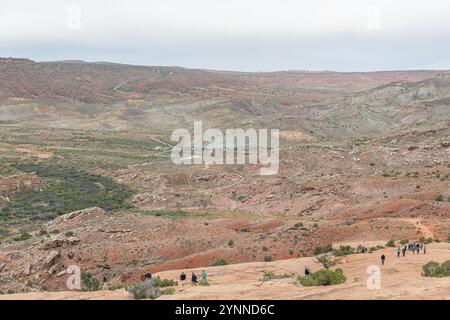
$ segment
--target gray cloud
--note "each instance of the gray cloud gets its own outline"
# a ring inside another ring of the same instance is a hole
[[[90,61],[109,61],[135,64],[156,65],[176,65],[192,67],[233,70],[264,71],[296,69],[352,71],[433,68],[446,70],[450,65],[450,23],[448,19],[450,11],[450,3],[436,0],[422,1],[367,1],[363,0],[333,1],[328,0],[306,1],[237,0],[219,1],[210,0],[94,1],[49,1],[1,0],[0,5],[0,55],[5,56],[18,56],[41,60],[80,59]],[[78,21],[75,11],[67,9],[74,5],[79,9],[81,14]],[[71,29],[74,19],[80,23],[80,29]]]

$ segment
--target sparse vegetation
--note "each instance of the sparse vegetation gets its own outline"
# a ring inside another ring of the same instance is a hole
[[[11,218],[18,219],[28,219],[42,221],[46,221],[54,218],[59,215],[89,207],[97,206],[107,210],[113,211],[123,209],[130,208],[126,201],[133,193],[129,188],[124,185],[118,184],[109,178],[78,170],[72,167],[68,167],[50,163],[23,163],[21,164],[16,164],[15,168],[23,172],[35,172],[39,178],[41,178],[45,185],[41,189],[27,188],[22,190],[16,194],[11,202],[7,206],[2,209],[2,214]]]
[[[84,286],[82,290],[87,291],[96,291],[100,290],[100,283],[98,279],[94,277],[91,273],[87,272],[82,272],[81,275],[81,279],[82,283]]]
[[[13,238],[14,241],[24,241],[28,240],[32,238],[32,235],[26,232],[22,233],[20,235]]]
[[[345,283],[346,279],[342,269],[338,268],[336,270],[322,269],[309,275],[303,276],[298,276],[298,282],[304,286],[322,286],[335,285]]]
[[[229,198],[235,201],[244,201],[247,197],[244,195],[239,195],[234,192],[233,191]]]
[[[187,217],[203,217],[208,215],[208,213],[204,212],[191,212],[179,210],[152,210],[150,211],[146,211],[145,210],[144,215],[160,217],[174,218]]]
[[[0,227],[0,237],[3,237],[9,235],[9,233],[10,233],[8,229],[4,227]]]
[[[171,295],[175,293],[176,291],[176,289],[171,287],[167,288],[163,288],[165,289],[161,290],[161,294],[164,295]]]
[[[419,239],[419,243],[420,242],[424,244],[428,244],[433,243],[434,239],[431,237],[428,238],[422,237]]]
[[[226,265],[228,264],[225,259],[222,258],[218,259],[210,265],[213,266],[221,266]]]
[[[318,259],[319,263],[320,263],[326,268],[328,268],[336,264],[336,260],[330,256],[328,255],[321,255],[323,256],[319,256]]]
[[[298,222],[300,223],[296,223],[294,226],[294,228],[298,229],[299,228],[303,227],[304,226],[302,222]]]
[[[369,253],[371,253],[381,249],[383,249],[386,247],[379,245],[375,246],[377,247],[373,247],[369,248]]]
[[[340,246],[339,249],[337,249],[333,250],[333,255],[336,256],[344,256],[352,254],[356,253],[355,252],[355,248],[354,248],[350,246]]]
[[[447,260],[440,265],[439,263],[435,261],[431,261],[426,264],[422,267],[422,275],[425,277],[445,277],[450,276],[450,260]]]
[[[269,280],[279,279],[292,278],[294,275],[290,273],[278,274],[273,273],[275,272],[269,271],[264,273],[262,278],[261,279],[262,282],[271,281]]]
[[[273,261],[273,257],[271,256],[265,256],[264,259],[265,262],[269,262]]]
[[[333,249],[331,244],[328,244],[322,247],[316,247],[314,251],[314,254],[317,255],[324,253],[327,253],[332,251]]]
[[[178,282],[174,280],[170,279],[161,279],[160,276],[155,276],[157,277],[152,277],[152,285],[155,287],[162,287],[160,288],[176,286],[178,285]]]
[[[228,242],[228,246],[231,247],[235,246],[234,245],[234,242],[231,238]]]
[[[434,199],[439,202],[443,202],[444,200],[443,196],[444,195],[440,194]]]
[[[391,240],[388,240],[385,246],[388,247],[394,247],[396,246],[395,241],[394,239],[389,239]]]
[[[127,287],[127,291],[135,297],[133,298],[137,300],[146,299],[155,299],[161,296],[161,291],[159,287],[154,287],[148,288],[145,283],[141,282],[135,282],[135,283]]]

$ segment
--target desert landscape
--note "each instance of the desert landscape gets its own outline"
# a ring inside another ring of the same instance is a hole
[[[427,277],[422,275],[424,265],[432,261],[440,263],[450,260],[450,71],[441,70],[362,72],[331,72],[288,71],[253,73],[77,61],[38,62],[20,58],[0,58],[0,299],[133,299],[125,288],[140,280],[142,272],[178,281],[180,272],[207,271],[209,286],[176,285],[159,299],[448,299],[450,295],[450,277]],[[277,175],[263,176],[259,174],[260,165],[175,165],[169,156],[175,143],[169,138],[175,129],[182,128],[192,131],[194,121],[203,121],[203,128],[267,128],[280,130],[280,167]],[[313,271],[342,269],[346,278],[345,283],[327,286],[303,286],[296,278],[304,275],[305,267]],[[96,279],[106,290],[93,290],[83,282],[83,290],[70,291],[67,287],[67,267],[77,265],[86,277]],[[367,268],[372,265],[380,266],[380,255],[386,255],[386,263],[381,268],[381,290],[367,289]],[[410,242],[425,243],[428,252],[397,258],[396,249]],[[282,276],[262,280],[267,272]]]

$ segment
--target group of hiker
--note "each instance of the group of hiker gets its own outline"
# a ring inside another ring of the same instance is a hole
[[[427,248],[425,247],[427,246],[422,243],[411,242],[403,245],[403,247],[399,246],[398,246],[396,251],[397,253],[397,258],[400,258],[400,254],[403,257],[405,257],[407,251],[411,252],[414,255],[419,255],[421,251],[424,254],[428,253],[427,252]],[[383,253],[383,255],[381,255],[381,263],[383,266],[386,259],[386,257]]]
[[[141,281],[145,283],[148,283],[149,286],[151,286],[152,278],[152,274],[148,272],[144,272],[141,276]],[[192,272],[191,277],[191,286],[194,286],[198,284],[198,277],[195,272]],[[187,276],[185,272],[181,272],[179,279],[180,279],[180,283],[183,287],[184,286],[186,281]],[[205,270],[202,270],[201,275],[200,273],[201,281],[206,282],[207,278],[207,274]]]
[[[400,257],[400,253],[402,253],[402,256],[405,257],[406,251],[410,251],[413,255],[417,254],[418,255],[422,250],[423,254],[426,254],[427,249],[425,245],[421,243],[409,242],[411,243],[405,244],[404,243],[403,248],[400,247],[400,245],[397,249],[397,255],[398,259]]]
[[[198,276],[194,273],[196,272],[192,272],[191,277],[191,286],[194,286],[198,284]],[[187,277],[186,274],[183,272],[181,272],[180,277],[180,282],[183,287],[184,285]],[[201,281],[202,281],[206,282],[207,276],[207,274],[205,270],[202,270],[201,275],[200,273]]]
[[[404,258],[408,250],[414,255],[418,255],[422,251],[425,255],[427,252],[427,248],[423,243],[409,242],[411,243],[404,244],[403,247],[399,246],[397,248],[397,258],[400,258],[400,253]],[[151,280],[152,276],[151,273],[143,273],[141,277],[141,281],[145,283],[149,282],[150,287],[151,285]],[[198,283],[198,277],[195,272],[192,272],[191,277],[191,286],[196,286]],[[186,272],[181,272],[179,277],[181,286],[184,286],[187,278]],[[207,273],[203,269],[200,275],[201,281],[206,282],[207,278]],[[383,253],[381,256],[381,264],[384,265],[386,257]],[[311,272],[307,266],[304,271],[305,275],[309,275]],[[362,252],[365,252],[364,247]]]

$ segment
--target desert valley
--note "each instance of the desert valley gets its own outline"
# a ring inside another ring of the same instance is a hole
[[[179,272],[208,270],[209,287],[176,287],[172,295],[163,295],[158,299],[374,299],[417,298],[449,299],[450,295],[450,277],[422,277],[422,266],[432,260],[441,263],[450,259],[450,72],[429,70],[353,73],[293,71],[253,73],[76,61],[43,62],[14,58],[0,58],[0,298],[77,299],[130,299],[130,295],[124,288],[138,280],[144,271],[178,281]],[[202,121],[204,128],[264,128],[280,130],[279,173],[262,177],[259,165],[176,165],[171,160],[171,133],[178,128],[192,130],[194,121]],[[317,272],[324,264],[324,255],[333,262],[331,268],[342,268],[347,278],[346,283],[327,287],[303,287],[293,278],[303,274],[305,266]],[[68,292],[66,267],[77,264],[84,273],[104,284],[109,290]],[[382,276],[383,290],[366,289],[367,267],[378,264],[381,253],[387,257]],[[428,255],[396,257],[395,249],[410,241],[427,243]],[[289,273],[292,277],[260,281],[266,272]],[[351,254],[341,252],[350,246]],[[361,248],[368,248],[369,252],[359,253]]]

